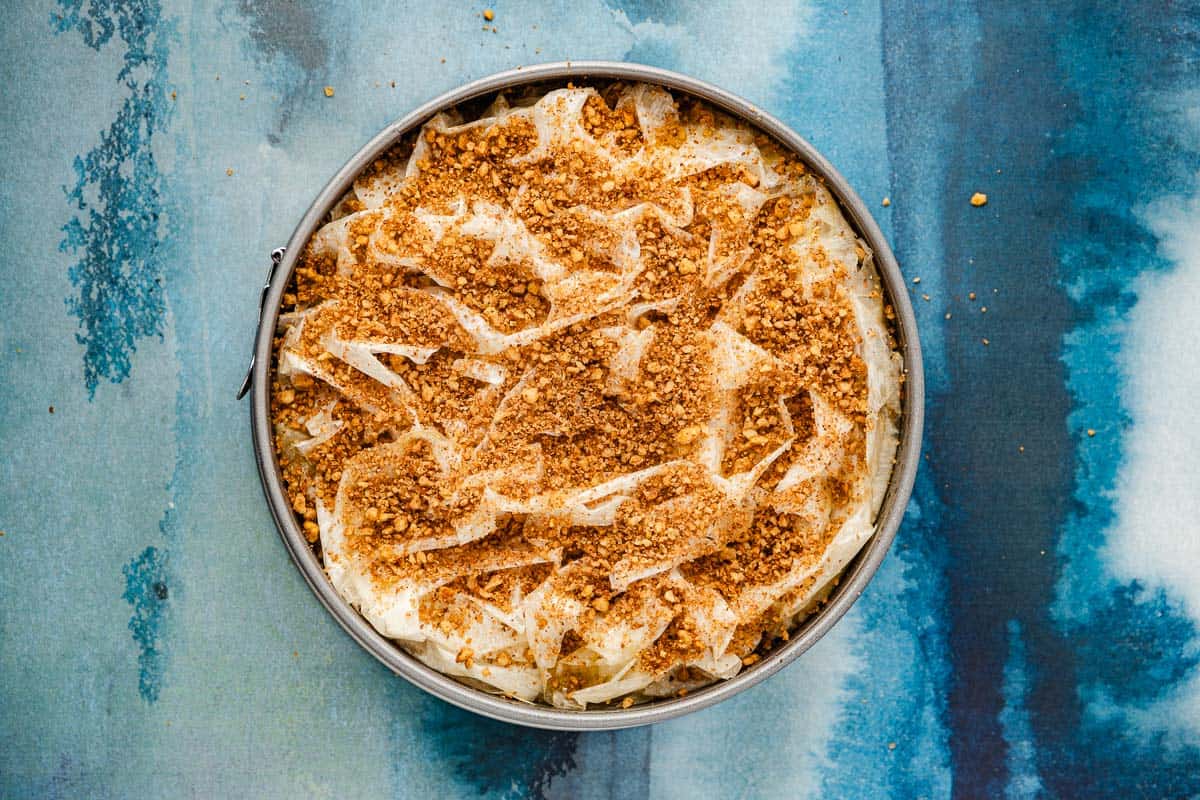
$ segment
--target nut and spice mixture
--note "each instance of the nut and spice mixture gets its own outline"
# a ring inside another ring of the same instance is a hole
[[[375,627],[436,669],[508,696],[573,708],[679,694],[738,673],[821,603],[842,568],[869,537],[895,451],[901,370],[871,254],[850,228],[830,194],[799,159],[760,134],[698,102],[646,85],[609,84],[497,100],[472,120],[442,113],[363,172],[298,258],[280,321],[271,402],[277,451],[293,510],[336,587]]]

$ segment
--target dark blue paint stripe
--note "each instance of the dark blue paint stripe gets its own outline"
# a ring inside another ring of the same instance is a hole
[[[935,219],[942,222],[941,245],[954,319],[945,323],[947,390],[930,399],[929,460],[946,508],[939,527],[949,549],[949,644],[953,672],[948,711],[956,797],[999,797],[1013,778],[1002,725],[1004,665],[1010,654],[1009,625],[1015,620],[1024,637],[1029,714],[1039,776],[1049,797],[1186,797],[1200,791],[1200,757],[1194,749],[1087,715],[1084,703],[1092,687],[1124,693],[1141,704],[1162,699],[1197,667],[1188,649],[1196,631],[1160,595],[1147,597],[1136,588],[1061,582],[1064,570],[1079,571],[1088,565],[1057,559],[1061,531],[1071,527],[1100,546],[1113,513],[1102,498],[1076,499],[1080,443],[1066,423],[1078,400],[1067,387],[1115,393],[1116,385],[1070,384],[1061,359],[1065,334],[1093,320],[1100,308],[1121,315],[1129,308],[1128,281],[1149,263],[1152,240],[1132,215],[1138,203],[1179,188],[1178,174],[1193,178],[1197,165],[1168,128],[1154,121],[1159,94],[1198,84],[1200,69],[1196,5],[980,4],[950,11],[901,0],[884,1],[884,40],[890,149],[897,193],[933,172],[942,178],[932,205],[896,203],[896,245],[903,263],[907,244]],[[1072,302],[1064,288],[1102,270],[1120,276],[1110,291]],[[1092,609],[1066,626],[1054,615],[1060,586],[1077,593],[1066,602]],[[977,189],[989,194],[988,206],[972,210],[966,200]],[[929,135],[939,125],[951,132],[943,143]],[[1096,466],[1112,475],[1116,461]]]
[[[945,333],[948,392],[931,398],[927,440],[933,474],[947,511],[939,522],[949,550],[949,649],[953,669],[947,714],[957,796],[998,796],[1005,782],[1005,744],[998,720],[1009,619],[1018,614],[1033,647],[1055,652],[1062,671],[1039,687],[1060,702],[1045,704],[1069,715],[1074,710],[1071,653],[1049,633],[1048,607],[1057,577],[1055,563],[1041,553],[1053,552],[1055,531],[1064,516],[1072,484],[1072,448],[1064,423],[1070,404],[1058,355],[1062,334],[1073,325],[1073,311],[1057,284],[1054,228],[1069,200],[1053,154],[1053,140],[1070,121],[1070,112],[1047,63],[1053,51],[1053,19],[1025,9],[979,8],[979,42],[961,40],[943,10],[904,1],[884,3],[884,39],[890,148],[896,191],[917,183],[929,170],[942,171],[941,195],[927,208],[899,200],[895,216],[897,247],[902,263],[907,263],[906,241],[927,222],[913,211],[933,212],[941,219],[946,288],[956,312]],[[943,152],[930,149],[926,138],[930,126],[941,124],[953,132]],[[967,198],[985,188],[992,200],[984,209],[971,208]],[[976,83],[959,90],[964,62],[976,70]],[[993,313],[982,316],[978,306],[991,303]],[[966,300],[971,291],[980,299],[975,305]],[[1019,442],[1031,444],[1022,455]]]

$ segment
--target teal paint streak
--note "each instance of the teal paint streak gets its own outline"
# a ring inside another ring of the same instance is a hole
[[[128,92],[115,118],[94,149],[74,160],[76,184],[66,193],[77,213],[65,226],[60,250],[80,257],[69,269],[70,281],[80,292],[67,300],[67,307],[81,322],[76,341],[84,347],[84,381],[90,399],[102,379],[117,383],[129,376],[138,339],[162,334],[166,304],[163,284],[168,264],[163,240],[172,232],[163,179],[152,149],[153,135],[166,129],[170,116],[167,75],[168,44],[175,32],[157,0],[89,0],[60,0],[61,13],[50,18],[56,32],[78,31],[87,46],[98,51],[117,37],[126,47],[116,80]],[[167,552],[150,546],[124,566],[125,590],[122,596],[134,608],[128,627],[138,647],[138,686],[140,696],[148,702],[157,701],[167,658],[159,636],[168,613]]]
[[[68,310],[79,319],[78,343],[84,347],[83,368],[85,386],[91,398],[102,379],[117,383],[129,376],[138,339],[162,335],[165,304],[163,285],[168,261],[161,241],[170,235],[172,226],[162,178],[151,147],[154,135],[166,129],[171,114],[167,79],[168,43],[173,35],[173,26],[164,20],[158,0],[90,0],[85,9],[83,0],[60,0],[61,13],[51,16],[51,23],[58,32],[77,31],[87,46],[98,51],[118,36],[126,48],[117,80],[128,93],[110,127],[100,135],[100,144],[73,162],[77,180],[66,195],[77,213],[64,227],[60,251],[79,256],[68,273],[79,294],[67,299]]]
[[[123,569],[125,580],[125,590],[122,596],[134,609],[128,627],[139,648],[139,693],[144,700],[152,703],[158,699],[166,662],[166,653],[161,646],[160,632],[168,617],[170,610],[169,565],[167,551],[148,546],[143,552],[129,562]]]
[[[60,0],[61,13],[52,15],[51,24],[58,33],[77,31],[87,46],[98,51],[118,38],[125,47],[116,81],[127,93],[111,126],[100,134],[100,144],[74,160],[76,183],[66,194],[77,213],[65,226],[60,250],[78,256],[68,273],[79,294],[67,299],[67,307],[80,321],[76,342],[84,346],[83,373],[89,399],[103,379],[116,384],[129,376],[138,339],[154,336],[162,338],[166,305],[164,282],[169,261],[167,241],[174,231],[167,189],[153,151],[153,137],[167,129],[171,114],[167,69],[170,43],[175,35],[174,25],[164,18],[159,0],[88,0]],[[122,596],[134,608],[128,627],[138,647],[138,687],[141,698],[152,703],[158,699],[167,660],[160,633],[168,615],[168,551],[149,546],[124,567],[125,590]],[[169,510],[159,528],[165,534],[173,516]]]

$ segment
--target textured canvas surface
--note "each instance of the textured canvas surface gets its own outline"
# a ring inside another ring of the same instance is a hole
[[[497,2],[493,33],[469,3],[302,3],[277,0],[50,0],[9,4],[0,43],[0,797],[454,797],[689,798],[1200,797],[1200,437],[1193,413],[1200,386],[1200,8],[1193,3],[976,3],[934,10],[922,2]],[[342,633],[314,599],[279,543],[258,488],[245,403],[236,403],[269,249],[283,242],[318,188],[370,135],[418,103],[460,83],[510,66],[568,58],[627,59],[685,71],[737,92],[782,118],[822,150],[873,207],[910,281],[925,347],[930,398],[922,473],[895,548],[860,603],[823,642],[778,677],[718,707],[645,730],[579,735],[516,729],[449,708],[389,674]]]

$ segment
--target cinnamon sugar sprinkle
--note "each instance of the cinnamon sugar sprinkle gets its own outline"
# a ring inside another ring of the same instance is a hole
[[[293,510],[339,591],[380,630],[435,668],[492,691],[572,709],[684,693],[749,666],[822,602],[840,570],[869,536],[895,449],[900,370],[872,258],[820,181],[772,141],[701,104],[652,86],[612,84],[498,100],[471,123],[443,113],[367,169],[302,252],[286,294],[275,350],[272,407],[277,451]]]

